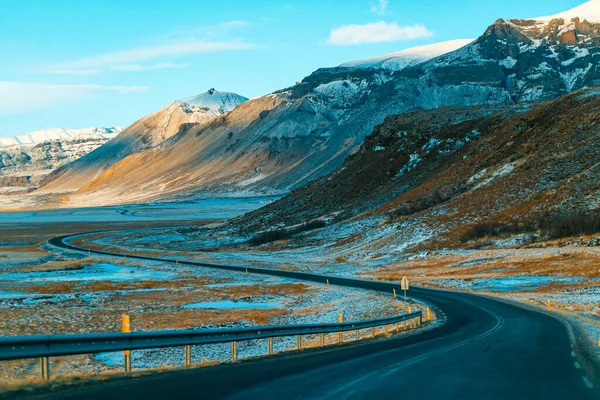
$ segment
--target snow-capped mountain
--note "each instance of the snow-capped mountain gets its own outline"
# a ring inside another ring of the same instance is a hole
[[[90,128],[74,129],[55,128],[31,132],[23,135],[15,136],[0,137],[0,147],[5,147],[19,145],[33,145],[44,142],[60,140],[65,141],[83,139],[104,139],[109,140],[119,134],[123,129],[122,127],[101,128],[95,127]]]
[[[434,58],[460,48],[472,42],[475,39],[457,39],[438,43],[410,48],[397,52],[373,58],[353,61],[342,64],[339,67],[358,68],[379,68],[392,70],[396,71],[417,65]]]
[[[213,88],[206,92],[196,96],[176,101],[161,109],[135,122],[124,130],[114,139],[94,151],[56,171],[43,182],[45,192],[70,192],[88,187],[108,169],[112,167],[117,167],[123,170],[139,165],[145,152],[162,145],[175,136],[193,127],[201,128],[213,121],[217,117],[224,115],[248,99],[244,97],[233,93],[219,92]],[[131,156],[126,162],[124,160]]]
[[[550,18],[523,20],[496,20],[478,39],[446,54],[429,53],[433,58],[391,69],[382,63],[370,68],[347,66],[319,69],[296,85],[241,104],[230,112],[205,124],[188,123],[186,112],[155,113],[138,126],[132,126],[108,144],[57,173],[54,180],[41,189],[40,193],[76,191],[67,198],[71,205],[118,203],[159,199],[185,195],[209,195],[278,193],[287,192],[337,169],[348,156],[359,150],[364,138],[388,116],[414,110],[429,110],[445,106],[512,105],[522,101],[555,99],[575,90],[599,84],[600,23],[590,22],[599,0],[559,15],[581,14],[578,19]],[[139,147],[137,153],[109,147],[123,137],[128,137],[126,144],[139,140],[140,136],[152,144]],[[183,116],[176,124],[178,133],[166,133],[161,127],[177,115]],[[174,102],[173,108],[189,110],[182,102]],[[436,46],[441,50],[448,44]]]
[[[202,94],[184,99],[178,100],[178,102],[192,111],[204,110],[212,113],[216,116],[227,113],[231,111],[240,104],[248,100],[249,99],[234,93],[222,92],[217,91],[213,88]]]
[[[544,23],[548,23],[555,20],[562,19],[568,23],[577,18],[581,20],[585,20],[591,23],[600,23],[600,0],[591,0],[570,10],[550,16],[531,18],[533,20],[539,21]]]
[[[34,187],[50,173],[57,168],[81,157],[101,146],[116,136],[123,130],[120,126],[110,128],[95,128],[69,129],[57,128],[37,131],[18,136],[0,137],[0,191],[6,191],[6,188],[25,187]]]

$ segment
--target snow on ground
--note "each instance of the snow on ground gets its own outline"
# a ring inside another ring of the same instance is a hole
[[[14,223],[75,222],[110,222],[121,221],[125,222],[140,221],[173,220],[216,219],[230,218],[256,209],[266,205],[271,197],[256,197],[254,198],[221,198],[205,199],[187,202],[146,204],[87,208],[45,210],[1,213],[2,223]]]
[[[545,16],[533,18],[534,19],[544,23],[547,23],[553,20],[559,19],[563,19],[569,22],[574,18],[579,18],[583,20],[594,23],[600,23],[600,0],[590,0],[583,4],[572,9],[553,15],[549,16]]]
[[[348,62],[340,65],[340,67],[363,68],[381,68],[396,71],[417,65],[431,59],[455,50],[464,46],[473,41],[475,39],[458,39],[422,46],[413,47],[397,52],[374,58]]]

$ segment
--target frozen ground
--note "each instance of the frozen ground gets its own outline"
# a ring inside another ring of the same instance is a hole
[[[120,314],[126,312],[131,316],[133,329],[137,331],[168,329],[197,329],[271,324],[334,323],[340,313],[348,321],[396,315],[406,312],[405,304],[391,297],[365,291],[302,283],[284,279],[190,267],[163,262],[141,262],[125,258],[96,256],[56,249],[44,242],[49,238],[84,231],[114,230],[129,226],[138,230],[142,225],[147,233],[166,221],[178,225],[183,220],[211,221],[237,215],[260,206],[266,199],[231,199],[202,201],[175,205],[158,205],[16,213],[4,214],[0,227],[0,334],[7,335],[120,331]],[[108,371],[122,368],[122,353],[54,358],[52,362],[53,375]],[[181,365],[183,356],[181,348],[133,352],[133,367]],[[4,379],[25,378],[38,375],[33,361],[14,361],[0,364],[0,376]],[[230,350],[227,344],[194,348],[193,355],[197,363],[230,360]],[[239,358],[264,354],[266,343],[240,343]],[[137,240],[135,236],[115,236],[112,241],[102,235],[97,236],[97,246],[109,246],[119,242],[128,248]],[[295,345],[295,339],[276,340],[275,348],[279,350],[290,349]],[[173,254],[173,258],[180,259],[181,254]],[[310,270],[309,264],[299,266]]]
[[[256,198],[224,198],[206,199],[188,202],[147,204],[88,208],[64,209],[0,213],[0,223],[9,223],[78,222],[122,222],[168,220],[181,220],[222,219],[229,218],[260,208],[269,202],[270,197],[258,197]]]

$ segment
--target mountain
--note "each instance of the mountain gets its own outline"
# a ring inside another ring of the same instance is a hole
[[[592,17],[600,2],[594,0],[586,5],[567,12],[568,17],[521,20],[497,20],[477,39],[458,49],[417,64],[408,63],[400,69],[389,69],[382,65],[376,68],[339,67],[319,69],[296,85],[248,102],[203,126],[182,125],[179,133],[160,145],[141,148],[134,155],[118,157],[84,174],[75,162],[41,190],[67,193],[63,200],[67,205],[122,203],[196,196],[244,195],[287,192],[336,170],[349,155],[357,151],[375,126],[383,122],[386,116],[417,110],[430,110],[445,106],[459,107],[479,105],[498,105],[558,98],[572,91],[599,84],[600,24]],[[101,154],[106,145],[94,152]]]
[[[57,168],[81,157],[99,147],[123,131],[121,127],[112,128],[99,128],[67,129],[57,128],[37,131],[19,136],[0,137],[0,191],[5,192],[34,187],[47,175]]]
[[[388,252],[391,258],[407,249],[464,246],[464,242],[507,232],[534,234],[544,224],[550,223],[559,216],[577,216],[600,212],[600,180],[596,178],[600,155],[600,86],[575,92],[556,100],[497,108],[492,106],[443,108],[433,111],[415,111],[389,117],[368,136],[358,152],[347,159],[339,169],[294,191],[287,196],[263,208],[238,218],[214,232],[215,236],[235,240],[235,233],[247,238],[258,232],[276,227],[282,229],[317,220],[328,221],[328,228],[295,236],[305,245],[324,246],[339,255],[355,256]],[[511,245],[532,239],[526,235]],[[484,241],[476,245],[494,245]]]
[[[34,145],[44,142],[61,140],[66,141],[91,138],[92,139],[111,139],[124,129],[120,127],[104,128],[95,128],[72,129],[56,128],[31,132],[25,135],[0,137],[0,147],[6,147],[20,145]]]
[[[338,67],[359,68],[368,68],[387,69],[397,71],[420,64],[431,59],[458,49],[472,42],[475,39],[459,39],[422,46],[415,47],[378,57],[348,62],[341,65]]]
[[[160,145],[183,130],[198,126],[203,126],[218,117],[227,113],[248,99],[236,94],[216,91],[214,88],[197,96],[176,101],[164,108],[137,121],[123,131],[115,138],[101,147],[81,158],[57,170],[47,178],[40,193],[69,193],[87,185],[112,166],[127,157],[155,147]]]

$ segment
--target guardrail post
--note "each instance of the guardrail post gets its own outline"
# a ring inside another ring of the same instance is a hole
[[[273,339],[274,338],[270,337],[268,339],[268,354],[271,355],[273,354]]]
[[[185,363],[186,367],[192,366],[191,365],[191,347],[190,345],[186,345],[185,348]]]
[[[237,343],[238,342],[234,341],[232,343],[232,361],[237,361]]]
[[[321,333],[320,342],[321,347],[324,347],[325,345],[325,334],[323,333]]]
[[[41,376],[43,380],[49,380],[49,364],[48,357],[40,357],[40,366]]]
[[[131,357],[130,352],[129,352],[125,354],[125,372],[127,372],[127,373],[131,372]]]
[[[297,348],[298,350],[302,350],[302,340],[301,335],[297,335]]]
[[[121,316],[122,322],[122,332],[124,333],[128,333],[131,331],[130,324],[130,316],[126,314],[123,313]],[[124,352],[124,356],[125,372],[127,373],[131,371],[131,351],[129,350],[125,350]]]

